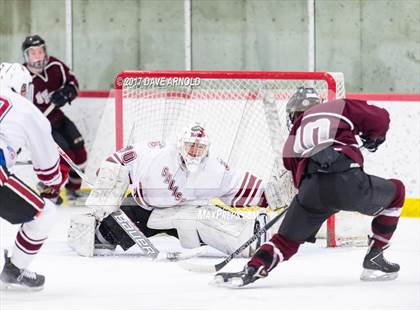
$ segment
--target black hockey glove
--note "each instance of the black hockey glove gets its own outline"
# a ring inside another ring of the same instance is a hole
[[[71,104],[71,101],[75,99],[77,95],[77,91],[75,87],[71,84],[67,84],[55,91],[51,96],[51,102],[57,106],[57,107],[61,107],[65,105],[67,103]]]
[[[374,139],[371,138],[363,135],[360,136],[364,148],[365,147],[368,151],[372,152],[376,152],[379,146],[380,145],[385,141],[385,137],[381,137]]]

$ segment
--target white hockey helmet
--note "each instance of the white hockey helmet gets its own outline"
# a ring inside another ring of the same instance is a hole
[[[29,100],[32,101],[33,90],[32,79],[28,70],[22,65],[18,63],[0,63],[0,93],[5,89],[10,89],[15,92],[25,97]]]
[[[209,151],[210,141],[208,136],[202,124],[198,122],[194,122],[194,123],[186,127],[180,136],[178,140],[178,145],[177,145],[180,156],[189,172],[196,172],[205,158],[208,156]]]

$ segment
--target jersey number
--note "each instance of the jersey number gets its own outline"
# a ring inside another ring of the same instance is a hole
[[[9,101],[4,98],[0,97],[0,123],[2,120],[10,109],[11,109],[12,106]]]
[[[295,139],[293,148],[295,153],[301,154],[324,142],[331,139],[330,134],[330,119],[322,118],[315,121],[306,123],[305,125],[298,128]]]

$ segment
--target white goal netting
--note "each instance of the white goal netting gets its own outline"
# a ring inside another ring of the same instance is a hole
[[[325,100],[328,96],[332,91],[325,80],[307,79],[255,78],[251,74],[246,78],[236,78],[231,75],[214,77],[190,76],[182,76],[182,72],[177,76],[149,76],[139,73],[123,78],[121,92],[116,94],[121,97],[121,112],[122,134],[118,138],[121,145],[137,142],[158,141],[165,143],[176,143],[177,136],[190,122],[197,121],[204,123],[211,141],[211,154],[219,157],[230,165],[252,172],[267,180],[272,172],[275,156],[281,156],[281,149],[287,134],[285,103],[299,86],[314,86]],[[279,113],[275,117],[280,121],[276,130],[276,138],[268,125],[267,113]],[[268,95],[274,98],[273,106],[268,110],[262,100]],[[338,80],[339,90],[337,97],[344,97],[344,80]]]

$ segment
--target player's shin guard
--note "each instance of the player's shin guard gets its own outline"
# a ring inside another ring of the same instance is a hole
[[[12,251],[11,261],[18,269],[26,269],[40,249],[47,238],[55,219],[56,210],[54,204],[45,198],[45,205],[41,214],[34,220],[23,224],[18,231]]]
[[[389,181],[393,182],[396,188],[396,192],[395,196],[390,205],[381,212],[374,218],[372,222],[373,242],[373,247],[382,248],[386,247],[393,234],[396,229],[402,209],[404,201],[405,195],[405,189],[403,183],[398,180],[392,179]]]
[[[263,265],[268,272],[277,266],[277,264],[283,261],[287,260],[296,253],[301,243],[287,239],[283,236],[277,233],[272,237],[270,241],[263,244],[262,245],[248,263],[248,266],[258,267]]]
[[[383,253],[389,246],[389,241],[397,227],[403,204],[405,195],[405,189],[403,184],[401,181],[392,179],[391,182],[393,182],[396,187],[396,193],[394,198],[388,207],[379,213],[372,221],[372,230],[373,234],[371,238],[369,238],[369,248],[363,262],[363,267],[364,269],[360,277],[361,280],[366,281],[380,281],[393,280],[397,278],[400,267],[398,264],[392,263],[385,259]]]

